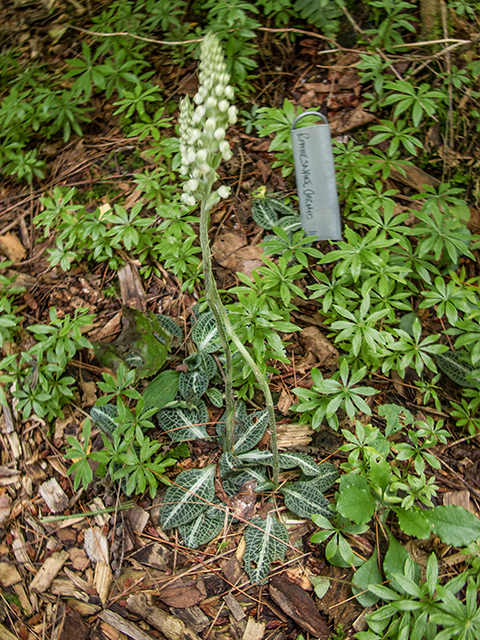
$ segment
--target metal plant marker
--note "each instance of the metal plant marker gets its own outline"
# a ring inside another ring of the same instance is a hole
[[[302,113],[293,122],[291,132],[297,188],[298,192],[302,225],[307,236],[314,236],[319,240],[341,240],[341,221],[336,182],[330,130],[326,117],[318,112],[311,111]],[[296,129],[298,121],[308,115],[314,115],[322,119],[323,123]]]

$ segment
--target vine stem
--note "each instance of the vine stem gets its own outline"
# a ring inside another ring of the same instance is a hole
[[[227,336],[233,343],[245,361],[251,369],[264,395],[268,416],[270,428],[273,470],[273,482],[276,488],[278,484],[279,470],[279,457],[274,409],[273,401],[266,376],[262,374],[257,364],[243,344],[236,333],[231,323],[226,310],[220,298],[212,270],[211,253],[208,233],[210,222],[210,212],[212,206],[209,202],[214,180],[210,178],[206,184],[201,203],[200,216],[200,240],[204,275],[206,300],[215,319],[221,345],[225,353],[226,417],[226,427],[225,431],[227,451],[232,451],[234,436],[234,418],[235,408],[233,394],[233,366],[231,349]]]

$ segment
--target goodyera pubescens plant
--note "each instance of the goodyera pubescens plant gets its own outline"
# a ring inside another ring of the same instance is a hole
[[[226,415],[225,446],[227,451],[231,451],[233,446],[233,427],[235,410],[232,387],[233,376],[232,355],[228,339],[230,339],[252,370],[264,394],[269,419],[273,460],[273,482],[277,486],[279,469],[276,430],[273,402],[267,380],[234,331],[225,308],[220,298],[212,272],[211,256],[208,234],[211,208],[230,193],[230,188],[224,185],[213,191],[213,186],[218,178],[216,171],[222,159],[227,160],[232,156],[229,144],[225,137],[228,124],[235,124],[237,117],[237,110],[231,103],[234,97],[234,89],[228,84],[230,77],[227,72],[222,49],[215,35],[209,33],[200,44],[200,60],[199,89],[192,102],[186,97],[180,104],[179,124],[180,132],[180,150],[182,157],[181,174],[187,178],[183,186],[182,200],[191,207],[200,201],[200,237],[205,285],[206,300],[214,316],[221,344],[225,354]]]

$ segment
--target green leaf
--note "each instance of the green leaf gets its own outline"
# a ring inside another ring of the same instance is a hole
[[[378,602],[379,597],[370,591],[368,589],[370,585],[379,585],[383,580],[381,574],[378,568],[377,555],[375,549],[374,552],[370,558],[356,571],[353,577],[352,593],[356,596],[357,601],[364,607],[372,606]],[[362,591],[366,591],[366,593],[361,593]]]
[[[155,407],[160,410],[175,399],[178,390],[180,373],[177,371],[168,370],[162,372],[157,376],[148,384],[143,393],[143,398],[145,403],[145,407]]]
[[[178,408],[164,409],[157,413],[157,420],[160,428],[175,442],[180,442],[197,439],[206,439],[210,438],[206,430],[205,422],[196,410],[190,410],[179,406]]]
[[[192,338],[197,346],[199,352],[214,353],[220,349],[220,345],[217,328],[213,314],[210,312],[201,314],[192,330]]]
[[[93,422],[108,435],[112,437],[118,425],[114,420],[118,414],[117,405],[107,404],[102,406],[95,406],[90,409],[90,415]]]
[[[339,488],[339,496],[337,502],[337,511],[343,516],[350,519],[357,524],[361,524],[369,522],[375,510],[375,500],[371,493],[367,480],[361,475],[349,474],[342,476]]]
[[[303,518],[310,518],[314,514],[320,514],[329,519],[334,515],[329,502],[317,487],[314,482],[297,482],[286,485],[279,490],[284,496],[285,504],[290,511]]]
[[[206,395],[210,401],[215,407],[220,408],[223,406],[223,395],[220,390],[214,387],[206,390]]]
[[[207,508],[214,498],[215,465],[211,464],[203,469],[193,469],[182,472],[175,479],[175,483],[167,489],[161,509],[161,526],[165,530],[185,524],[194,520]]]
[[[180,326],[169,316],[161,314],[155,314],[155,316],[163,330],[168,334],[181,340],[183,339],[183,332]]]
[[[278,216],[274,207],[269,200],[262,199],[254,201],[252,205],[252,218],[258,225],[267,230],[270,230],[278,224]]]
[[[329,486],[331,486],[338,476],[338,470],[332,465],[318,465],[312,457],[303,453],[291,452],[286,452],[279,455],[280,469],[291,469],[297,467],[299,467],[304,474],[308,476],[316,476],[321,475],[326,477],[335,473],[336,471],[336,476]]]
[[[204,371],[198,370],[200,371],[186,372],[181,372],[179,379],[179,389],[180,393],[184,399],[191,402],[199,398],[204,394],[208,387],[209,383],[208,377]]]
[[[397,515],[399,525],[403,532],[411,536],[422,539],[427,539],[430,535],[430,525],[424,512],[411,510],[406,510],[399,508],[394,509]]]
[[[234,428],[234,438],[233,453],[237,455],[248,451],[254,447],[262,438],[268,425],[268,414],[266,410],[258,411],[248,415],[242,422],[235,421]]]
[[[178,531],[186,547],[194,549],[209,542],[219,534],[224,525],[224,519],[212,518],[206,512],[202,512],[193,520],[178,527]]]
[[[406,548],[402,545],[388,532],[389,540],[389,546],[384,558],[383,566],[383,570],[387,579],[392,581],[390,583],[393,588],[400,593],[404,593],[403,588],[393,579],[393,574],[402,574],[404,571],[405,564],[410,556]],[[420,569],[419,566],[415,563],[415,568],[419,573]],[[420,573],[416,577],[420,578]]]
[[[268,514],[266,520],[262,520],[259,516],[253,518],[247,527],[244,535],[245,541],[245,552],[243,557],[245,569],[252,583],[264,583],[265,579],[269,572],[271,563],[276,560],[282,561],[285,557],[287,546],[289,539],[288,532],[284,524],[279,522],[272,514]]]
[[[442,372],[444,373],[452,380],[462,387],[473,388],[478,388],[478,385],[474,385],[467,377],[475,370],[474,366],[461,360],[459,353],[451,350],[449,350],[443,353],[438,353],[434,355],[435,360]]]
[[[448,505],[446,506],[438,506],[426,512],[426,516],[434,532],[441,540],[445,544],[452,545],[456,547],[463,547],[473,542],[480,537],[480,521],[476,516],[460,506]]]
[[[328,577],[319,575],[320,576],[314,575],[310,575],[309,579],[314,588],[315,594],[320,599],[324,597],[328,590],[330,586],[330,581]]]

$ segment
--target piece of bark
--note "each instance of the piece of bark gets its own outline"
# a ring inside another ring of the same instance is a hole
[[[112,572],[108,564],[101,561],[98,561],[95,569],[94,584],[99,596],[102,603],[105,606],[107,602],[113,578]]]
[[[65,551],[60,551],[52,554],[50,557],[46,559],[42,566],[30,584],[30,590],[42,593],[48,589],[59,572],[68,559],[68,553]]]
[[[19,599],[21,607],[24,609],[25,613],[29,616],[33,615],[33,608],[29,598],[26,593],[25,588],[23,584],[18,583],[13,585],[13,589]]]
[[[460,506],[464,508],[469,511],[474,512],[474,510],[470,502],[470,492],[467,490],[461,490],[463,491],[448,492],[443,495],[443,505],[449,505]]]
[[[278,606],[303,629],[311,634],[316,638],[329,638],[331,634],[326,623],[319,613],[312,597],[286,575],[281,574],[274,577],[269,586],[269,592],[271,597]]]
[[[294,449],[300,446],[308,446],[311,442],[314,433],[310,425],[287,424],[283,425],[279,424],[277,430],[277,440],[278,448],[284,450]]]
[[[135,534],[141,534],[144,530],[148,522],[150,517],[149,513],[140,507],[136,505],[125,512],[125,516],[128,520]]]
[[[83,571],[89,566],[90,562],[84,550],[76,547],[73,547],[68,550],[70,560],[74,569],[79,571]]]
[[[159,631],[169,640],[200,640],[198,635],[182,621],[158,608],[148,603],[145,593],[138,593],[130,596],[127,601],[127,609],[131,612],[140,617]]]
[[[28,547],[24,537],[22,533],[19,529],[15,529],[12,533],[14,537],[11,545],[16,559],[18,563],[25,565],[25,569],[26,568],[33,573],[35,573],[35,568],[34,568],[27,551]]]
[[[108,563],[109,557],[108,541],[102,530],[98,527],[94,527],[85,531],[84,540],[84,548],[87,555],[92,562],[96,562],[100,561]]]
[[[210,620],[198,606],[195,606],[183,609],[170,607],[170,610],[173,615],[181,620],[189,627],[197,633],[201,633],[210,624]]]
[[[76,574],[66,567],[65,566],[64,572],[67,576],[76,586],[79,590],[84,592],[89,595],[98,595],[96,590],[90,583],[78,576]]]
[[[232,593],[228,593],[224,598],[225,602],[229,608],[235,620],[239,621],[245,618],[246,614],[243,608],[239,604],[235,598]]]
[[[69,598],[67,601],[67,605],[72,609],[76,611],[81,615],[85,617],[92,616],[96,614],[101,611],[102,607],[98,605],[74,598]]]
[[[154,640],[153,636],[147,633],[135,624],[125,619],[115,612],[108,610],[103,610],[98,617],[115,629],[126,635],[134,640]]]
[[[50,592],[56,595],[63,597],[76,597],[78,590],[75,586],[69,579],[65,578],[55,578],[50,587]]]
[[[67,495],[60,486],[58,482],[54,477],[39,486],[39,492],[45,502],[52,513],[58,513],[63,511],[68,508],[69,502]]]
[[[0,562],[0,584],[4,587],[9,587],[19,582],[21,582],[22,578],[20,574],[14,565],[10,563],[6,562]]]
[[[142,548],[131,556],[134,559],[142,565],[149,566],[164,571],[167,566],[171,555],[170,551],[159,543],[154,543]]]
[[[390,177],[394,180],[410,186],[419,192],[425,192],[425,185],[437,187],[441,184],[438,179],[428,174],[414,165],[408,165],[403,167],[407,175],[403,175],[401,172],[394,168],[391,169]]]
[[[65,617],[60,635],[59,636],[59,640],[87,640],[90,632],[90,627],[83,619],[79,613],[75,611],[70,611]]]
[[[168,606],[174,606],[177,608],[188,608],[196,605],[205,598],[205,594],[198,587],[195,579],[189,578],[184,578],[175,581],[171,586],[163,588],[158,595],[159,599]]]
[[[136,266],[130,263],[128,263],[118,270],[118,276],[120,284],[121,296],[123,305],[135,308],[143,313],[146,311],[146,295],[141,282]]]
[[[260,622],[257,623],[252,617],[249,617],[245,631],[242,640],[262,640],[265,631],[266,623]]]

